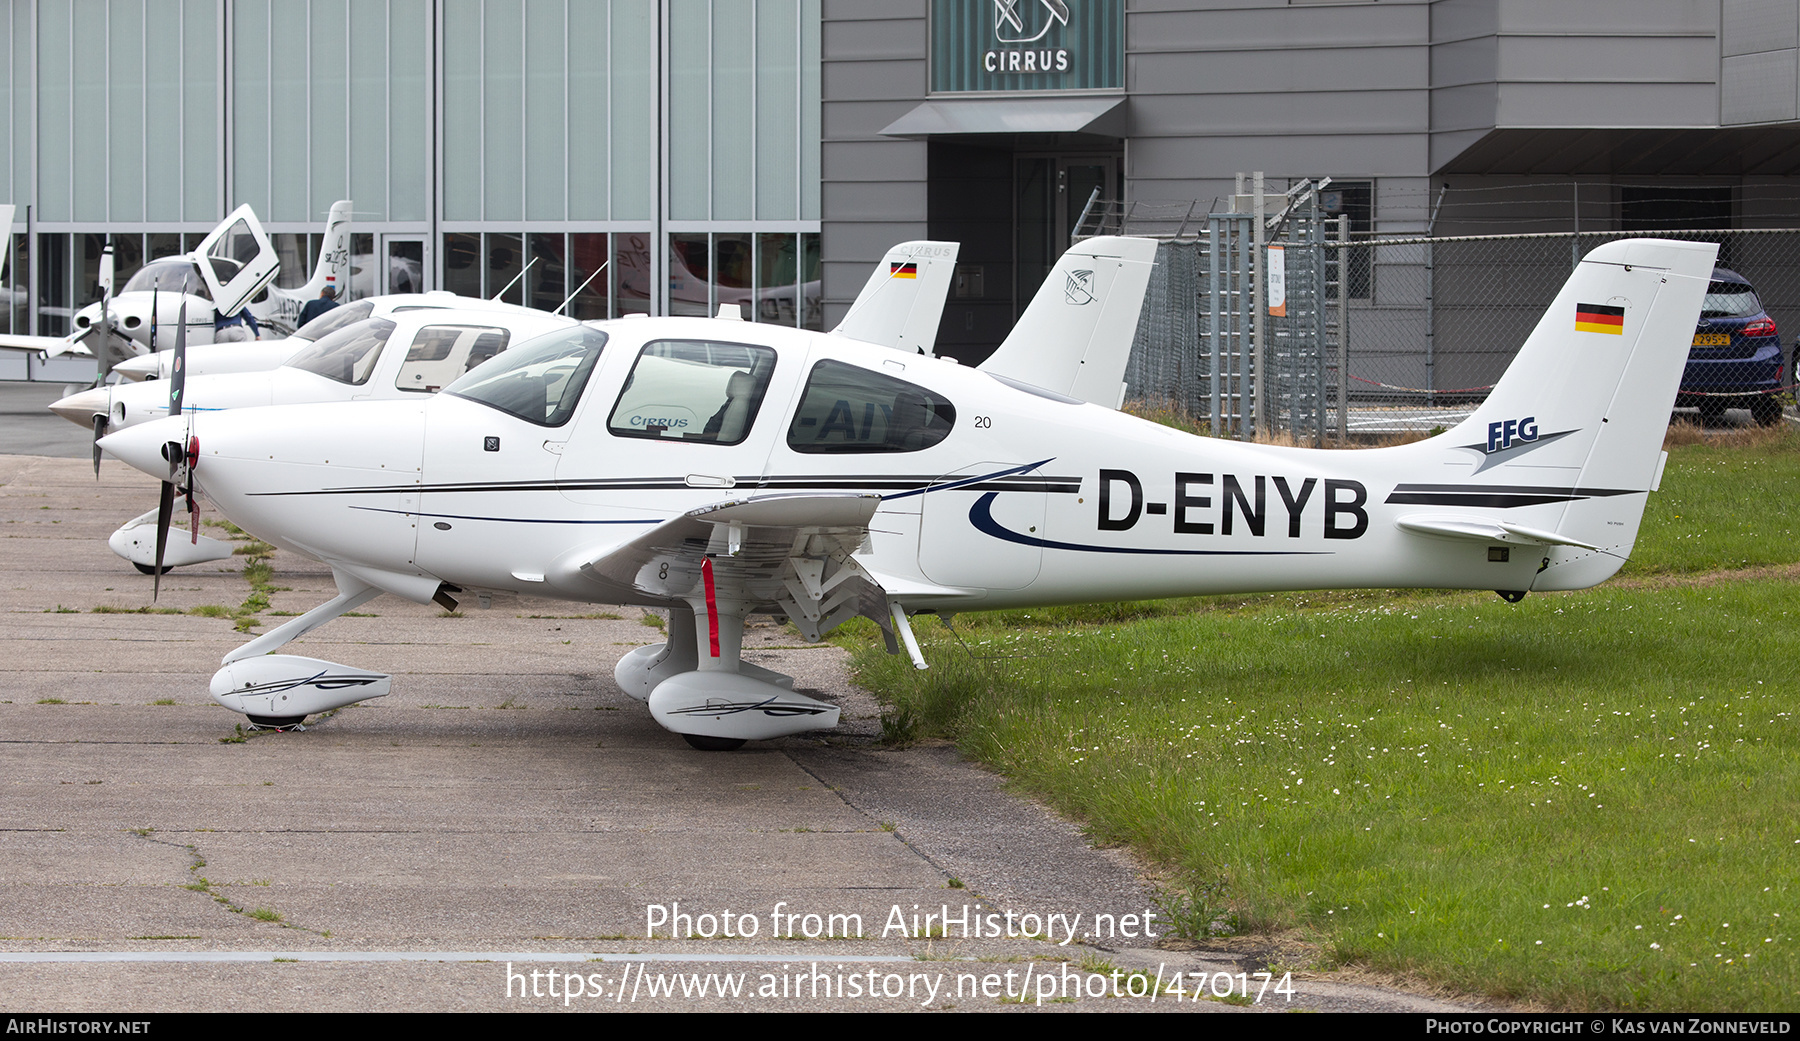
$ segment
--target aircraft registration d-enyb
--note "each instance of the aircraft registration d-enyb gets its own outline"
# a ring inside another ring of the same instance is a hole
[[[740,660],[743,618],[760,613],[791,620],[809,640],[854,615],[874,619],[923,668],[909,614],[1210,593],[1377,586],[1493,589],[1505,596],[1588,587],[1612,575],[1628,556],[1664,458],[1659,448],[1717,248],[1711,244],[1628,239],[1599,246],[1579,264],[1488,399],[1461,425],[1429,441],[1363,452],[1295,449],[1194,437],[1113,411],[1118,389],[1081,393],[1083,346],[1113,320],[1135,327],[1138,302],[1106,291],[1139,276],[1131,240],[1091,240],[1071,292],[1039,295],[1021,321],[1033,351],[1009,343],[976,369],[789,329],[701,319],[653,319],[588,325],[513,348],[427,400],[249,409],[166,419],[108,437],[105,449],[167,482],[194,485],[246,531],[332,566],[340,595],[232,652],[211,683],[215,699],[257,722],[276,724],[388,692],[390,677],[315,659],[268,653],[384,591],[424,602],[485,590],[670,609],[669,641],[624,655],[614,676],[663,726],[705,749],[835,726],[839,708],[792,692],[790,679]],[[1049,387],[1043,352],[1078,361]],[[1038,382],[1014,375],[1035,356]]]
[[[294,332],[301,309],[327,286],[346,286],[349,270],[351,202],[345,199],[331,206],[319,258],[309,282],[292,291],[271,286],[279,271],[279,256],[248,204],[237,208],[190,253],[153,260],[138,269],[116,294],[112,292],[111,245],[106,246],[101,265],[102,300],[80,310],[74,317],[75,332],[68,337],[0,335],[0,348],[38,352],[50,356],[82,352],[95,356],[102,381],[114,366],[137,356],[173,348],[177,323],[185,310],[186,334],[189,344],[211,344],[217,314],[232,315],[247,307],[271,337]]]

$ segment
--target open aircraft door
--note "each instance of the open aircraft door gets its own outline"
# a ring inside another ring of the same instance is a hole
[[[200,260],[198,267],[219,313],[228,315],[235,313],[272,282],[278,274],[279,262],[275,250],[249,205],[243,205],[230,215],[201,242],[195,251]]]

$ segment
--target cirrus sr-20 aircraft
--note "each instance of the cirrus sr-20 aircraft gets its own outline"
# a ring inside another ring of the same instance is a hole
[[[705,749],[835,726],[839,708],[792,692],[789,679],[740,660],[743,618],[761,613],[791,620],[809,640],[857,614],[875,620],[923,668],[909,614],[1213,593],[1349,587],[1478,588],[1506,595],[1588,587],[1613,575],[1631,551],[1647,497],[1661,478],[1661,442],[1717,247],[1710,244],[1638,239],[1603,244],[1582,260],[1486,401],[1464,423],[1429,441],[1367,451],[1319,451],[1199,438],[1125,415],[1071,389],[1014,376],[1101,325],[1107,293],[1040,294],[1000,352],[977,368],[795,330],[687,317],[596,323],[516,346],[429,399],[251,409],[168,418],[107,437],[104,449],[166,482],[198,488],[230,518],[259,537],[332,566],[340,595],[232,652],[211,683],[215,699],[257,722],[277,725],[389,691],[390,677],[273,650],[384,591],[422,602],[489,590],[670,609],[669,641],[625,654],[614,676],[663,726]],[[1133,240],[1102,240],[1081,277],[1087,285],[1124,277]]]

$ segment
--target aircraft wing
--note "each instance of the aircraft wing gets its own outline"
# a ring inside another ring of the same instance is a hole
[[[669,601],[734,601],[786,614],[811,641],[848,618],[862,614],[890,627],[887,592],[852,557],[868,536],[868,525],[881,500],[878,495],[850,493],[797,493],[768,495],[713,504],[679,515],[580,565],[580,572],[592,579]],[[704,563],[712,561],[712,591],[708,591]]]
[[[86,345],[65,337],[0,334],[0,350],[40,353],[48,357],[67,355],[92,356]]]

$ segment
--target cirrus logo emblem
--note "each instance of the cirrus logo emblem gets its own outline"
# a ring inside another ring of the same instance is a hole
[[[1094,298],[1093,270],[1071,270],[1066,277],[1065,288],[1065,300],[1067,304],[1079,306],[1092,302]]]
[[[1034,34],[1027,27],[1024,14],[1019,11],[1020,0],[994,0],[994,30],[996,39],[1002,43],[1032,43],[1042,39],[1057,23],[1067,27],[1070,19],[1069,9],[1064,0],[1038,0],[1037,5],[1042,11],[1032,8],[1033,22],[1038,23]]]

